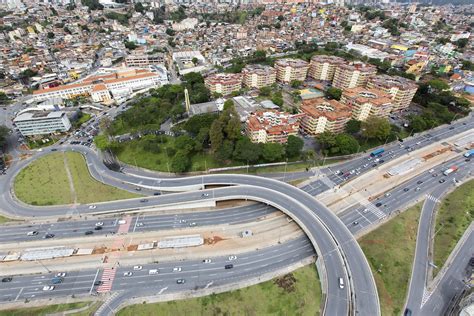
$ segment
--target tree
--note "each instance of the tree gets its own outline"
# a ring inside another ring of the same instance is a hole
[[[223,109],[226,110],[231,107],[234,107],[234,103],[232,99],[229,99],[225,101],[224,104]]]
[[[222,145],[217,151],[216,154],[217,158],[221,161],[229,160],[232,156],[234,150],[234,146],[233,142],[229,140],[225,140]]]
[[[290,86],[293,88],[297,88],[301,86],[302,82],[303,81],[297,80],[293,80],[290,82]]]
[[[136,46],[135,42],[127,41],[124,43],[126,48],[130,50],[133,50],[137,48],[137,44]]]
[[[144,13],[145,9],[142,3],[140,2],[136,2],[138,3],[135,3],[134,7],[135,11],[140,13]]]
[[[416,133],[419,132],[426,130],[428,128],[426,120],[421,116],[419,115],[411,115],[408,117],[409,123],[409,127],[412,131]]]
[[[223,126],[224,128],[222,121],[220,120],[215,120],[212,124],[209,133],[209,135],[211,143],[211,147],[214,152],[216,152],[222,145],[222,143],[224,139]]]
[[[190,136],[186,135],[182,135],[178,137],[177,137],[175,141],[175,148],[177,148],[187,154],[189,154],[193,151],[195,146],[195,142]]]
[[[341,97],[342,93],[342,90],[334,87],[331,87],[326,90],[325,94],[328,99],[334,99],[339,101]]]
[[[291,135],[287,137],[289,138],[288,139],[286,147],[286,153],[287,157],[296,157],[300,155],[304,145],[304,141],[300,138],[296,136]]]
[[[272,102],[276,105],[281,107],[282,105],[283,107],[284,102],[282,96],[279,96],[275,94],[271,99]]]
[[[377,139],[381,141],[386,139],[390,135],[391,129],[391,125],[387,119],[374,116],[370,116],[366,121],[362,122],[361,127],[362,135],[367,138],[372,139]]]
[[[463,49],[465,46],[466,48],[467,42],[468,44],[468,39],[466,38],[462,38],[456,41],[456,46],[457,44],[458,48]]]
[[[0,91],[0,104],[7,104],[9,102],[9,98],[8,97],[5,93]]]
[[[345,131],[350,134],[355,134],[359,132],[361,128],[361,121],[355,120],[356,119],[352,119],[348,121],[345,127]]]
[[[167,28],[165,32],[166,34],[170,36],[174,36],[175,35],[175,31],[173,29],[169,28]]]
[[[272,87],[267,86],[263,86],[265,87],[260,88],[259,94],[260,96],[264,96],[266,97],[270,96],[272,91],[271,88]]]
[[[179,173],[184,172],[190,167],[191,163],[191,162],[187,153],[183,151],[178,151],[173,158],[171,162],[171,168],[173,172],[175,172]]]
[[[317,135],[316,138],[316,139],[320,145],[323,150],[326,150],[334,146],[336,142],[335,141],[335,136],[333,133],[329,132],[324,132],[322,133]]]
[[[335,142],[334,153],[338,153],[342,155],[346,155],[354,153],[358,150],[359,146],[359,145],[356,139],[351,135],[343,133],[342,133],[335,136]]]
[[[233,155],[234,159],[244,162],[252,163],[256,162],[259,158],[261,154],[261,146],[258,144],[252,143],[248,137],[242,137],[236,142],[235,149]]]
[[[48,32],[47,34],[47,38],[49,39],[53,39],[55,36],[56,35],[52,32]]]
[[[265,160],[265,161],[272,162],[281,160],[284,155],[284,146],[279,143],[265,143],[263,146],[262,155]]]
[[[1,125],[0,126],[0,148],[1,148],[5,145],[7,138],[10,133],[10,129],[5,126]]]

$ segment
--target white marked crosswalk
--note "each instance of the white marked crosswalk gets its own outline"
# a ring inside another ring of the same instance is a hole
[[[368,204],[364,206],[364,207],[368,209],[368,211],[372,212],[373,214],[377,216],[378,219],[381,219],[385,217],[387,215],[383,212],[377,207],[371,203]]]
[[[440,200],[431,195],[427,194],[427,199],[435,202],[436,203],[440,203]]]
[[[422,306],[428,301],[431,296],[432,292],[427,291],[426,287],[425,289],[424,287],[423,294],[421,305]]]

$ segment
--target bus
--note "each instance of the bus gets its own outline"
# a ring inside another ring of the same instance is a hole
[[[381,154],[385,151],[384,148],[380,148],[370,153],[370,156],[373,157],[377,156]]]

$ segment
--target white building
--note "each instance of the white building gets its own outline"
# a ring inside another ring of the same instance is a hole
[[[24,136],[32,136],[36,135],[49,134],[57,132],[66,132],[71,128],[71,124],[65,112],[61,111],[55,111],[51,112],[28,112],[21,114],[14,119],[14,123],[20,132]]]
[[[181,52],[177,52],[173,53],[172,58],[176,64],[178,68],[180,76],[192,72],[199,72],[203,71],[207,69],[207,64],[206,60],[202,54],[198,51],[185,51]],[[193,61],[194,57],[196,62],[195,64]]]

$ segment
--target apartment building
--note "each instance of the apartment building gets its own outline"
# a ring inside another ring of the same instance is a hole
[[[243,78],[243,83],[246,87],[259,89],[265,86],[272,85],[276,80],[276,72],[275,68],[269,66],[259,65],[248,65],[242,70]]]
[[[350,108],[352,113],[352,118],[357,120],[364,121],[370,116],[387,117],[392,109],[392,100],[390,94],[384,92],[378,89],[372,89],[361,87],[355,87],[357,88],[345,89],[343,90],[340,102]]]
[[[218,73],[209,76],[205,78],[205,84],[208,89],[213,93],[219,93],[223,95],[228,95],[235,91],[241,90],[242,84],[242,74],[222,73]]]
[[[392,112],[401,111],[409,106],[419,86],[412,80],[405,78],[397,76],[379,75],[369,78],[367,85],[368,88],[381,90],[391,95],[392,99]]]
[[[365,86],[369,78],[377,74],[377,70],[375,66],[365,64],[361,63],[354,63],[350,64],[340,64],[336,69],[334,75],[333,82],[333,86],[340,89],[353,88],[358,87]]]
[[[149,65],[164,64],[165,60],[164,59],[164,55],[162,54],[146,55],[145,54],[141,55],[135,55],[131,54],[133,55],[128,55],[125,59],[126,66],[129,67],[139,67],[143,68],[149,66]]]
[[[266,111],[258,111],[250,115],[246,122],[245,129],[246,134],[252,142],[265,143],[269,142],[282,143],[286,143],[289,135],[297,135],[299,128],[299,119],[305,114],[292,115],[288,113],[270,110]]]
[[[350,108],[335,100],[328,100],[324,98],[313,98],[315,99],[303,100],[300,110],[305,116],[301,118],[300,129],[306,133],[313,136],[324,132],[339,133],[343,132],[348,121],[351,119],[352,115]]]
[[[73,84],[41,89],[33,92],[33,96],[35,100],[40,101],[57,97],[65,99],[72,98],[79,95],[92,96],[95,102],[103,102],[110,100],[110,96],[116,96],[130,94],[134,91],[157,87],[162,84],[163,79],[160,74],[144,70],[129,69],[125,71],[119,71],[114,73],[103,75],[93,76],[86,78],[81,82]]]
[[[336,56],[316,55],[311,58],[309,67],[308,76],[316,80],[327,81],[332,81],[334,77],[335,72],[338,66],[346,63],[344,59]]]
[[[294,80],[303,81],[305,80],[308,72],[309,63],[303,60],[297,59],[291,59],[285,58],[287,59],[280,59],[275,61],[276,79],[280,82],[285,83],[289,83]]]
[[[71,128],[71,124],[65,112],[59,111],[46,112],[44,111],[36,111],[32,112],[26,112],[21,114],[16,117],[13,121],[15,125],[23,136],[32,136],[36,135],[49,134],[59,132],[66,132]]]

